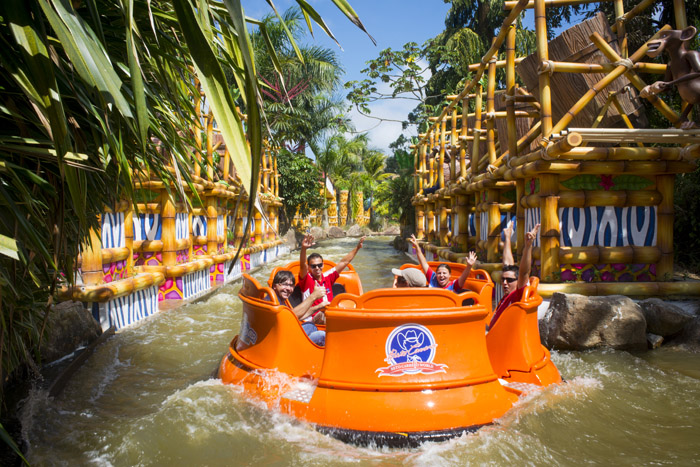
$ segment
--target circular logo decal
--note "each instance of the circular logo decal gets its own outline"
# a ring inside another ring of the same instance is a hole
[[[437,344],[429,329],[419,324],[405,324],[394,329],[388,337],[385,345],[386,355],[385,362],[390,366],[376,369],[378,376],[400,376],[406,374],[431,374],[439,372],[446,372],[447,365],[432,363],[436,352]]]

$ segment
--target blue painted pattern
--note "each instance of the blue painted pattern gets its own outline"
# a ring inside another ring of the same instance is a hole
[[[476,229],[475,220],[476,216],[475,213],[470,213],[468,216],[468,234],[471,238],[472,237],[476,236]]]
[[[224,216],[222,215],[218,215],[217,218],[217,236],[224,236]]]
[[[102,215],[101,230],[101,236],[102,248],[118,248],[125,247],[124,218],[124,212],[118,212],[116,213],[105,213]]]
[[[175,217],[176,231],[176,239],[180,240],[189,238],[188,213],[176,213]]]
[[[192,232],[193,236],[207,236],[207,220],[206,216],[201,215],[199,216],[192,216]]]
[[[103,331],[113,326],[118,330],[136,323],[152,315],[158,311],[158,286],[153,286],[97,305],[99,312],[99,321]],[[97,310],[93,306],[93,313]]]
[[[148,214],[142,213],[137,215],[133,214],[133,223],[134,241],[155,240],[161,240],[162,236],[162,223],[160,214]]]
[[[486,241],[488,238],[488,213],[486,212],[481,212],[479,213],[480,219],[480,234],[479,239],[482,241]]]
[[[209,267],[201,270],[182,276],[183,298],[185,300],[193,298],[209,290],[211,286]]]
[[[568,247],[597,246],[615,247],[632,245],[633,246],[656,246],[657,218],[656,207],[652,206],[624,207],[606,207],[566,208],[559,208],[559,214],[561,229],[561,244]]]

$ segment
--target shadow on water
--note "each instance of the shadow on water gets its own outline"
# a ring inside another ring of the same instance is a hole
[[[503,418],[474,434],[441,443],[427,443],[412,451],[352,447],[320,434],[304,424],[244,399],[239,389],[209,377],[240,325],[241,308],[237,293],[241,283],[227,285],[203,301],[157,315],[136,326],[118,333],[95,352],[56,399],[48,398],[44,390],[35,391],[26,402],[22,416],[24,438],[30,443],[29,459],[33,465],[259,465],[387,465],[524,464],[533,465],[618,464],[697,464],[700,452],[700,416],[699,355],[684,352],[658,351],[640,355],[611,351],[553,353],[552,357],[568,383],[525,397]],[[353,263],[360,275],[365,291],[392,285],[390,269],[410,260],[391,248],[389,237],[369,238]],[[356,245],[357,239],[342,239],[320,243],[316,249],[335,262]],[[265,282],[272,268],[297,258],[295,253],[262,268],[253,275]]]

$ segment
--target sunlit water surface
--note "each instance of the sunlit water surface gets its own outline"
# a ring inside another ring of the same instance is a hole
[[[166,465],[406,465],[510,465],[649,464],[679,465],[700,464],[700,355],[663,349],[641,355],[612,351],[597,351],[581,353],[552,353],[553,359],[568,382],[522,399],[515,408],[494,424],[473,434],[441,443],[426,443],[417,449],[404,451],[350,446],[316,432],[311,427],[246,400],[237,387],[225,385],[211,375],[240,326],[241,306],[237,294],[240,283],[229,284],[202,302],[161,313],[132,328],[120,332],[102,345],[77,373],[60,396],[50,400],[43,391],[35,391],[26,402],[23,415],[23,433],[30,446],[29,459],[33,465]],[[409,260],[391,248],[389,237],[369,238],[353,262],[360,275],[365,291],[392,285],[391,269]],[[356,239],[343,239],[318,246],[326,258],[337,261],[356,244]],[[272,268],[297,258],[294,253],[262,268],[253,275],[261,281],[266,281]]]

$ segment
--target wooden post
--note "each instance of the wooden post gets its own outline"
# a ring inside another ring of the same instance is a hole
[[[88,286],[98,285],[103,283],[104,277],[102,262],[102,248],[100,232],[96,228],[91,228],[89,234],[89,242],[82,243],[81,259],[81,272],[83,283]],[[97,222],[101,225],[101,217]]]
[[[448,245],[449,241],[448,230],[448,208],[449,198],[440,197],[438,202],[439,216],[439,244],[444,247]]]
[[[211,256],[217,254],[218,250],[218,241],[217,230],[218,219],[217,200],[215,196],[210,195],[205,198],[206,213],[207,221],[207,254]]]
[[[478,84],[475,100],[475,123],[473,133],[474,133],[473,146],[470,165],[472,176],[476,176],[479,172],[479,164],[478,162],[480,158],[479,144],[482,122],[482,98],[483,86]]]
[[[525,231],[525,209],[521,200],[525,195],[525,179],[516,179],[516,228],[517,256],[521,258],[524,243]]]
[[[434,242],[436,233],[435,232],[435,203],[430,201],[427,205],[428,214],[427,212],[428,227],[427,236],[429,242]]]
[[[685,0],[673,0],[674,12],[675,24],[675,28],[679,30],[683,29],[687,26],[686,9]]]
[[[441,125],[439,139],[439,160],[437,165],[438,175],[439,188],[444,188],[446,183],[444,171],[445,149],[446,125],[445,120],[442,120]]]
[[[458,235],[456,239],[456,243],[462,252],[466,252],[469,251],[468,238],[468,218],[469,214],[468,209],[468,198],[466,194],[459,194],[457,197],[457,204],[456,208],[458,213]]]
[[[162,228],[161,237],[163,246],[162,255],[162,263],[164,267],[177,265],[176,227],[176,209],[175,204],[169,195],[167,191],[163,190],[161,194],[161,208]]]
[[[673,196],[675,179],[675,175],[657,175],[656,179],[657,183],[657,190],[662,194],[662,200],[658,207],[657,220],[657,246],[662,254],[656,268],[656,275],[657,281],[670,281],[673,275],[673,233],[674,215]]]
[[[539,178],[540,180],[540,214],[541,218],[540,241],[541,280],[544,282],[558,282],[560,270],[559,258],[560,236],[560,232],[558,212],[558,201],[559,183],[557,174],[541,174]]]
[[[246,198],[241,199],[237,209],[235,210],[234,215],[235,222],[234,233],[235,240],[236,244],[241,246],[241,248],[243,247],[242,242],[244,235],[244,231],[245,223],[243,217],[243,211],[246,205]]]
[[[462,111],[461,128],[460,135],[464,137],[468,137],[468,98],[464,98],[462,101]],[[460,176],[465,180],[467,175],[466,164],[466,149],[460,144]]]
[[[420,203],[415,206],[416,220],[416,236],[418,239],[425,238],[425,204]]]
[[[539,73],[539,87],[541,110],[541,132],[543,137],[548,138],[552,131],[552,113],[550,81],[550,77],[548,73]],[[549,59],[548,52],[548,46],[546,16],[545,0],[535,0],[534,4],[535,22],[538,59],[542,63]]]
[[[508,146],[509,158],[513,159],[518,156],[517,151],[517,132],[515,114],[515,104],[514,100],[515,94],[515,52],[516,30],[514,25],[510,25],[506,41],[506,100],[507,122]]]
[[[474,213],[475,229],[475,248],[478,253],[481,249],[479,246],[481,235],[481,217],[479,207],[481,200],[481,192],[478,191],[474,193],[474,205],[476,208]]]
[[[126,261],[127,273],[127,277],[130,277],[134,275],[134,266],[133,243],[134,236],[133,221],[133,204],[128,202],[124,215],[125,246],[128,250],[128,255]]]
[[[255,238],[254,239],[254,245],[258,245],[263,243],[262,235],[263,231],[263,222],[261,212],[254,208],[254,212],[253,217],[255,222],[254,233]]]
[[[460,166],[458,159],[460,154],[459,153],[459,149],[457,133],[457,111],[456,107],[452,109],[451,128],[451,139],[450,143],[451,167],[451,180],[458,179],[457,170]]]
[[[214,168],[213,155],[214,151],[213,146],[213,128],[214,118],[213,111],[210,110],[207,116],[206,122],[207,122],[206,132],[207,136],[206,152],[207,154],[207,177],[209,181],[214,181]]]
[[[487,261],[490,263],[496,263],[498,260],[499,242],[501,230],[501,213],[499,207],[499,192],[495,189],[489,189],[486,191],[487,195],[488,230],[487,245]]]
[[[420,175],[418,179],[419,183],[418,187],[421,191],[430,186],[428,183],[429,182],[428,178],[428,174],[426,174],[426,167],[427,169],[426,160],[426,154],[427,148],[425,144],[420,144],[420,160],[419,165]]]
[[[201,134],[202,130],[201,117],[201,98],[203,94],[201,87],[201,82],[195,77],[195,87],[194,102],[195,118],[193,124],[193,128],[195,144],[195,160],[194,167],[195,175],[200,176],[201,174],[201,159],[202,139]]]
[[[496,64],[496,60],[492,59],[488,64],[487,85],[487,100],[486,105],[487,119],[487,140],[488,162],[489,164],[493,164],[496,159],[495,136],[495,98]]]

